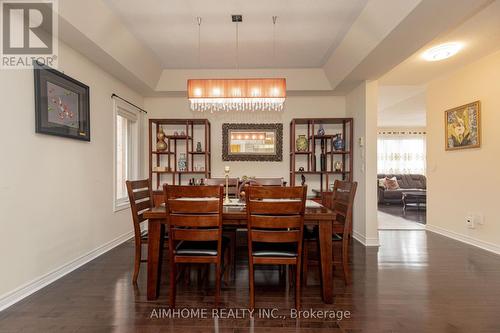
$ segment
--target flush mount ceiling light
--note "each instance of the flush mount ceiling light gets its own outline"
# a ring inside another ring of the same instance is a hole
[[[282,111],[286,97],[286,80],[283,78],[250,78],[248,79],[189,79],[187,82],[187,92],[191,110],[204,112],[225,111]],[[232,22],[236,22],[236,61],[237,69],[239,69],[238,52],[238,24],[242,22],[242,15],[232,15]],[[201,18],[197,18],[198,26],[198,43],[199,63],[200,61],[200,38]],[[275,44],[274,31],[277,19],[277,16],[273,16],[273,58],[275,53]]]
[[[422,54],[422,58],[428,61],[438,61],[446,59],[451,57],[458,53],[463,47],[463,44],[458,42],[449,42],[451,43],[446,43],[438,45],[429,49]]]

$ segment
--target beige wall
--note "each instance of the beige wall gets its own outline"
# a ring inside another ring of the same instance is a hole
[[[375,80],[374,82],[364,82],[350,92],[346,98],[346,113],[348,117],[354,118],[354,168],[353,179],[358,182],[358,186],[353,211],[353,236],[359,241],[367,246],[379,246],[378,235],[376,193],[376,176],[377,124],[378,84]],[[362,144],[359,143],[361,138]]]
[[[59,69],[68,75],[90,86],[91,132],[91,142],[85,142],[35,133],[33,70],[0,70],[0,98],[2,105],[0,116],[0,144],[2,155],[0,166],[0,199],[1,225],[0,260],[2,270],[0,288],[0,305],[8,296],[25,284],[50,278],[47,274],[55,270],[124,235],[132,230],[129,210],[113,213],[113,116],[111,94],[116,93],[140,105],[144,102],[142,97],[64,44],[60,42],[59,57]]]
[[[500,221],[498,212],[500,180],[500,133],[498,124],[500,123],[500,51],[465,67],[448,76],[436,80],[430,83],[427,90],[427,108],[428,204],[428,229],[478,245],[500,253]],[[444,111],[480,99],[482,106],[482,147],[478,149],[451,151],[444,151]],[[483,215],[485,224],[469,230],[465,224],[465,216],[470,213]]]
[[[211,124],[212,132],[212,177],[222,177],[224,174],[223,170],[225,165],[229,165],[233,176],[242,177],[242,175],[268,177],[283,177],[289,182],[289,125],[292,118],[323,117],[345,117],[345,97],[325,96],[304,97],[292,96],[287,98],[285,109],[282,113],[272,112],[254,112],[204,113],[190,111],[187,99],[183,97],[145,98],[145,105],[149,118],[208,118]],[[283,123],[283,162],[222,162],[222,123]],[[317,176],[307,175],[307,181],[309,189],[318,187]],[[305,157],[300,156],[296,159],[305,161]],[[327,127],[325,128],[327,132],[331,129]],[[301,179],[297,177],[297,184]]]

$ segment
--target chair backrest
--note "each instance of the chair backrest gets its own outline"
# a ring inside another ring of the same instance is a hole
[[[135,234],[140,236],[140,224],[146,220],[143,215],[143,212],[153,207],[153,198],[151,188],[151,183],[148,178],[143,180],[129,181],[127,179],[126,184],[134,225],[134,230]]]
[[[253,242],[282,243],[299,243],[298,251],[301,251],[304,220],[304,216],[307,187],[286,187],[264,186],[248,186],[245,188],[246,196],[246,203],[248,227],[248,240],[250,252]]]
[[[239,180],[238,178],[229,178],[228,181],[228,195],[232,197],[236,197],[237,196]],[[226,182],[225,178],[206,178],[204,181],[205,185],[211,186],[218,185],[223,185],[224,187],[224,196],[225,194],[226,186]]]
[[[266,186],[284,186],[285,184],[284,179],[282,178],[256,178],[254,179],[259,185]]]
[[[219,241],[219,254],[220,252],[222,229],[223,191],[223,186],[178,186],[165,184],[164,189],[167,217],[169,228],[169,237],[171,242],[180,241]]]
[[[326,192],[322,194],[322,204],[326,207],[330,209],[335,213],[336,217],[336,221],[344,223],[344,232],[349,231],[352,223],[352,213],[353,205],[357,187],[357,182],[349,182],[345,181],[335,180],[333,192]]]

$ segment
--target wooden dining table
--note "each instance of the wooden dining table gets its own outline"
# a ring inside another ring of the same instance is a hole
[[[319,238],[321,281],[321,291],[323,302],[330,304],[333,302],[332,244],[332,231],[342,232],[344,226],[334,223],[334,213],[329,209],[323,206],[317,207],[306,207],[304,220],[306,225],[317,225],[319,230]],[[147,271],[147,300],[154,300],[158,298],[161,278],[162,250],[164,247],[164,235],[167,222],[166,217],[166,210],[164,204],[144,212],[144,217],[148,219],[148,248]],[[237,227],[245,228],[247,223],[247,216],[245,206],[224,206],[223,211],[223,225]]]

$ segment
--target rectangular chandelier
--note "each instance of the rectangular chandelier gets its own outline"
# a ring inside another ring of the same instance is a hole
[[[218,111],[282,111],[286,97],[286,79],[282,78],[266,78],[264,79],[189,79],[187,85],[188,96],[191,110],[204,112],[205,111],[213,112]]]

